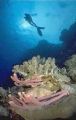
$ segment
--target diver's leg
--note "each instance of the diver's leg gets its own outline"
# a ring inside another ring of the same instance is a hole
[[[37,27],[37,25],[32,21],[31,20],[30,24],[35,27]]]

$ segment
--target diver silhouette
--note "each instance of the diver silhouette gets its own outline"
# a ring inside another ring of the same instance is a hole
[[[31,15],[26,13],[25,12],[25,17],[24,17],[27,22],[31,25],[37,28],[37,31],[40,36],[42,36],[43,35],[41,29],[45,29],[45,27],[40,27],[36,25],[32,19]]]

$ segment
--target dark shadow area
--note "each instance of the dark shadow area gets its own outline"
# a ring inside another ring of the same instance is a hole
[[[0,116],[0,120],[25,120],[23,118],[18,115],[16,115],[16,117],[11,118],[8,116],[9,117]],[[55,119],[52,120],[76,120],[76,115],[75,114],[69,118],[65,119],[59,119],[61,118]],[[50,119],[49,118],[49,120],[50,120]]]
[[[49,57],[53,57],[57,59],[56,60],[57,64],[61,64],[62,60],[61,58],[61,62],[59,59],[61,55],[62,57],[62,52],[63,50],[62,45],[55,45],[50,43],[45,40],[41,40],[35,48],[29,50],[26,55],[24,59],[22,60],[24,61],[26,57],[26,60],[30,59],[34,56],[40,55],[41,57],[45,57],[45,58]]]
[[[58,4],[60,8],[64,8],[68,7],[68,6],[67,2],[63,1],[58,1]]]
[[[76,114],[72,115],[71,117],[66,119],[62,119],[58,118],[59,119],[53,119],[56,120],[76,120]]]
[[[73,24],[72,24],[68,30],[66,29],[65,29],[61,32],[60,39],[62,41],[63,41],[64,52],[66,53],[65,56],[67,54],[68,57],[71,55],[76,53],[76,22]]]

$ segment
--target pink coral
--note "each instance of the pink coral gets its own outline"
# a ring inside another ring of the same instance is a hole
[[[13,96],[10,97],[10,99],[9,104],[14,107],[14,106],[18,108],[20,108],[26,110],[31,108],[29,107],[34,107],[32,108],[37,107],[41,106],[39,107],[41,107],[49,105],[57,101],[65,96],[68,96],[70,94],[66,91],[65,90],[58,92],[52,95],[40,97],[38,98],[36,98],[30,95],[23,93],[25,92],[19,93],[19,98],[17,98]]]
[[[50,93],[46,95],[45,92],[43,95],[39,96],[34,96],[33,92],[35,92],[35,89],[33,89],[38,87],[36,86],[38,86],[43,82],[41,78],[41,76],[34,76],[30,79],[27,79],[25,80],[21,78],[20,80],[17,75],[17,74],[14,73],[12,77],[11,75],[11,77],[14,82],[16,86],[22,86],[27,85],[25,86],[31,85],[31,91],[26,91],[26,93],[24,92],[18,92],[18,96],[16,96],[10,95],[9,97],[9,101],[10,107],[12,110],[26,119],[27,115],[30,117],[30,110],[31,112],[37,110],[41,111],[40,110],[40,109],[44,109],[48,106],[49,109],[49,105],[51,109],[51,105],[57,103],[57,100],[58,102],[61,98],[61,101],[63,97],[65,97],[69,96],[69,92],[66,90],[57,91],[52,93],[50,91]],[[33,120],[33,118],[31,119]]]
[[[13,96],[11,96],[10,103],[9,101],[10,105],[11,105],[24,108],[25,109],[31,108],[29,107],[31,106],[46,106],[57,101],[63,97],[69,95],[69,93],[67,91],[63,90],[62,90],[58,92],[53,94],[48,95],[44,96],[46,95],[39,97],[35,97],[32,95],[31,95],[28,93],[25,94],[24,92],[20,93],[17,94],[19,94],[19,98],[17,98]],[[14,72],[13,76],[11,76],[11,77],[17,87],[18,86],[28,85],[26,86],[30,85],[36,87],[34,86],[40,85],[42,81],[40,76],[35,76],[31,78],[33,79],[28,79],[24,80],[22,79],[20,80]]]
[[[23,86],[27,85],[25,86],[31,85],[29,86],[35,87],[36,85],[40,85],[42,81],[41,78],[41,76],[33,76],[32,79],[28,79],[24,80],[22,78],[20,79],[16,76],[18,75],[14,73],[12,77],[11,75],[11,79],[15,82],[13,83],[17,86]]]

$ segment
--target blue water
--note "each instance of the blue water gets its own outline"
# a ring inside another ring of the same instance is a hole
[[[67,2],[69,1],[65,0],[66,1],[57,0],[56,1],[50,0],[52,1],[47,0],[43,1],[44,0],[38,1],[40,0],[25,0],[21,1],[15,0],[0,0],[0,86],[2,86],[7,87],[12,85],[12,80],[11,82],[10,76],[12,73],[12,69],[13,65],[17,64],[21,64],[24,60],[27,60],[33,57],[33,56],[40,55],[41,57],[45,57],[47,58],[48,56],[57,58],[56,59],[56,64],[60,66],[60,67],[64,66],[64,61],[70,57],[71,55],[76,53],[76,0]],[[24,19],[24,13],[27,13],[31,15],[33,20],[38,26],[45,27],[45,28],[43,31],[43,35],[42,37],[38,35],[37,30],[26,21]]]

